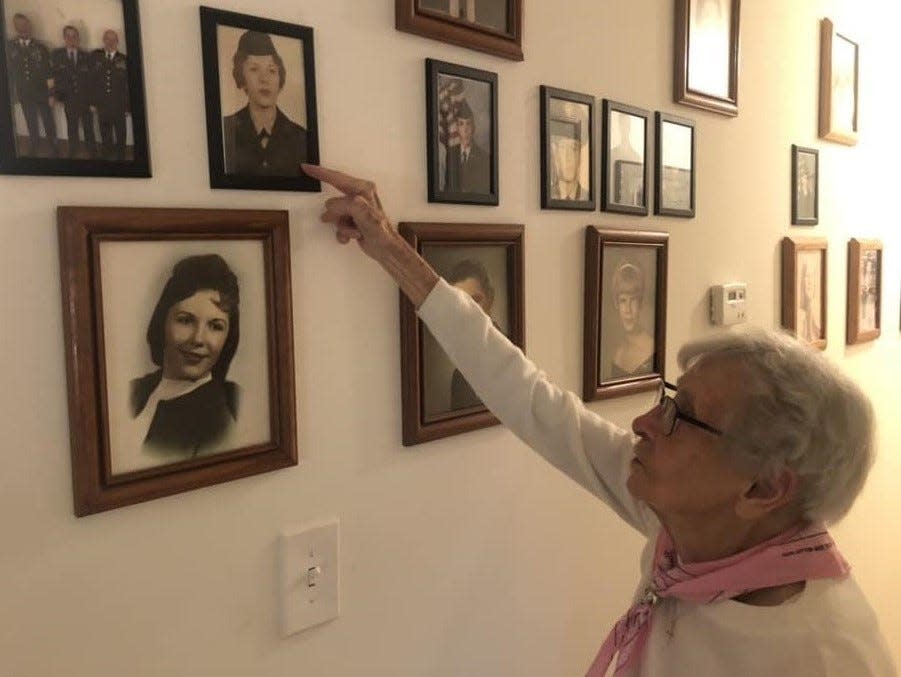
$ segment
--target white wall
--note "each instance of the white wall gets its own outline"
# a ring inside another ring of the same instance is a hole
[[[322,195],[209,190],[197,5],[185,0],[155,0],[141,4],[153,179],[0,177],[2,204],[0,390],[0,673],[17,677],[136,675],[208,676],[353,675],[577,675],[583,671],[635,585],[639,540],[585,492],[566,481],[499,427],[407,449],[401,447],[397,296],[388,279],[351,249],[339,249],[318,219]],[[898,326],[901,253],[895,164],[898,157],[896,19],[874,0],[754,0],[743,3],[740,116],[730,119],[671,104],[672,4],[669,0],[585,0],[525,2],[525,63],[514,63],[394,31],[393,2],[370,0],[270,0],[206,3],[315,27],[322,161],[378,180],[383,201],[395,219],[526,223],[526,321],[528,351],[560,384],[579,391],[581,368],[583,233],[586,223],[668,230],[671,234],[667,367],[674,375],[676,347],[707,331],[704,296],[709,285],[738,278],[749,282],[751,316],[765,327],[778,324],[778,242],[785,234],[827,236],[830,249],[828,354],[866,386],[878,408],[881,455],[858,507],[835,532],[901,661],[900,546],[894,535],[901,504],[897,489],[901,347]],[[66,393],[54,207],[59,204],[286,208],[291,215],[300,466],[80,519],[72,517]],[[698,120],[698,218],[691,220],[545,211],[538,209],[538,84],[568,88]],[[500,85],[500,207],[493,208],[426,203],[423,59],[428,56],[498,72]],[[336,621],[283,641],[277,634],[276,543],[281,527],[332,514],[341,518],[343,614]],[[854,149],[816,140],[819,20],[828,15],[861,43],[861,143]],[[880,340],[851,349],[844,346],[846,242],[851,237],[881,237],[885,245],[884,328]],[[790,144],[821,148],[821,224],[812,230],[789,226]],[[638,396],[591,407],[624,425],[649,402]]]

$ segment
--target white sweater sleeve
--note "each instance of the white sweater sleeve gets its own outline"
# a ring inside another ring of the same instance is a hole
[[[586,408],[578,396],[555,386],[524,354],[493,326],[492,321],[468,295],[440,280],[418,310],[420,317],[483,402],[505,426],[553,465],[609,505],[629,524],[647,536],[655,532],[660,525],[648,507],[631,496],[626,487],[632,453],[633,434],[605,420]]]

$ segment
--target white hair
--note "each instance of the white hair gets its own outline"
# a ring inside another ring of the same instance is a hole
[[[762,476],[773,478],[787,465],[797,473],[800,481],[797,503],[808,520],[834,523],[845,515],[860,492],[875,458],[873,409],[869,399],[856,384],[818,351],[783,333],[755,329],[743,333],[727,332],[688,343],[678,352],[678,363],[683,370],[712,360],[735,360],[745,369],[746,375],[739,386],[739,396],[726,418],[724,440],[727,450],[739,463],[750,462]]]

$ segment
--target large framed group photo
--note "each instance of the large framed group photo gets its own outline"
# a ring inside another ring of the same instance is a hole
[[[60,207],[58,211],[75,511],[80,516],[296,464],[293,352],[287,212],[277,211]]]
[[[0,174],[149,177],[150,173],[140,31],[137,0],[0,0],[0,20],[5,46],[0,63]]]

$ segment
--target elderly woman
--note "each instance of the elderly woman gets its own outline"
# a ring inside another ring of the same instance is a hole
[[[175,265],[152,314],[146,336],[153,362],[161,368],[131,382],[131,406],[146,449],[164,456],[190,457],[219,450],[221,442],[227,438],[237,418],[238,386],[225,378],[238,346],[240,321],[238,279],[223,259],[215,254],[185,257]]]
[[[338,242],[354,240],[394,278],[431,331],[491,411],[532,448],[603,501],[648,538],[633,606],[608,635],[588,672],[600,676],[613,664],[616,675],[893,675],[894,667],[874,614],[824,525],[844,516],[862,487],[873,460],[871,405],[857,387],[817,353],[784,336],[761,331],[745,335],[732,333],[683,347],[678,358],[684,372],[676,387],[662,385],[657,406],[634,420],[631,431],[620,429],[587,409],[575,394],[558,389],[500,333],[472,299],[443,281],[391,227],[372,183],[322,168],[305,166],[307,173],[340,189],[345,196],[328,199],[322,220],[336,224]]]

